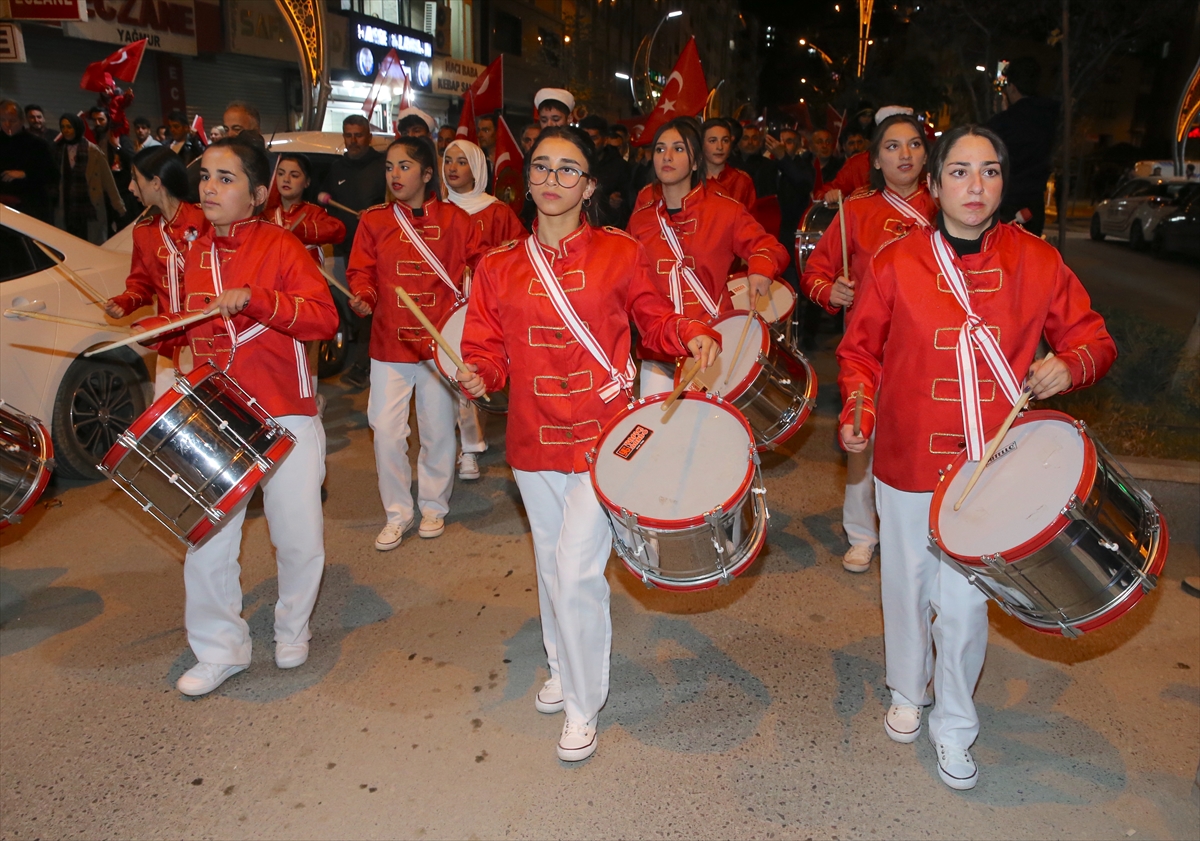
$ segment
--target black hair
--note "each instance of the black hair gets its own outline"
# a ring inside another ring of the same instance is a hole
[[[497,127],[497,119],[494,114],[490,113],[477,115],[476,120],[477,125],[481,121],[486,120],[492,123],[493,127]]]
[[[243,139],[240,135],[222,138],[209,145],[208,150],[226,148],[233,152],[239,159],[250,184],[251,193],[260,186],[270,188],[273,172],[269,159],[264,149],[258,144],[248,139]]]
[[[956,127],[945,132],[934,147],[927,164],[927,169],[933,182],[940,186],[942,170],[954,145],[965,136],[975,136],[987,139],[993,146],[1000,164],[1002,177],[1006,190],[1009,178],[1009,153],[1002,139],[991,129],[975,124],[967,124]]]
[[[186,113],[184,111],[177,109],[173,109],[167,115],[167,122],[177,122],[186,126],[189,124]]]
[[[1041,73],[1041,67],[1036,58],[1028,56],[1015,58],[1009,63],[1004,75],[1008,82],[1014,85],[1022,96],[1036,96],[1040,87]]]
[[[43,113],[44,115],[45,112],[41,105],[33,103],[25,105],[23,110],[27,114],[31,111],[35,110]]]
[[[257,126],[261,125],[261,118],[258,109],[254,106],[242,100],[236,100],[229,103],[224,110],[227,111],[235,108],[243,111],[249,115],[254,121]]]
[[[410,114],[400,119],[397,124],[397,131],[402,133],[414,127],[419,127],[427,131],[429,130],[428,123],[421,116],[414,114]]]
[[[133,122],[133,125],[142,127],[151,128],[151,123],[147,118],[143,116],[136,117]]]
[[[611,123],[607,135],[609,137],[620,137],[626,140],[629,136],[629,131],[627,127],[620,123]]]
[[[878,126],[870,143],[868,151],[869,155],[869,160],[872,165],[870,169],[870,186],[876,190],[883,190],[886,184],[882,171],[872,166],[878,161],[884,137],[891,126],[902,123],[911,126],[916,132],[920,139],[928,161],[929,145],[923,126],[914,116],[906,114],[893,114],[882,121]]]
[[[108,118],[108,113],[106,109],[102,107],[97,105],[92,107],[86,112],[89,117],[93,115],[98,113],[103,114]]]
[[[537,109],[539,113],[543,110],[550,109],[559,111],[568,117],[570,116],[571,110],[564,102],[554,99],[544,99]]]
[[[680,135],[687,149],[689,168],[694,167],[690,174],[690,186],[694,188],[705,181],[705,168],[702,153],[702,136],[697,119],[690,117],[677,117],[660,126],[655,133],[651,147],[652,151],[656,147],[662,135],[669,130],[676,130]]]
[[[75,139],[70,141],[63,137],[60,142],[64,144],[71,145],[86,141],[85,128],[83,120],[79,115],[70,112],[62,114],[59,120],[60,129],[62,120],[67,120],[71,125],[75,134]]]
[[[360,114],[351,114],[344,119],[342,123],[344,131],[346,126],[353,125],[366,129],[369,134],[371,129],[370,124],[366,117]]]
[[[187,170],[181,158],[167,146],[158,145],[144,148],[133,157],[132,165],[147,181],[157,176],[169,194],[182,201],[186,200],[189,190]]]
[[[426,168],[431,171],[432,177],[426,185],[425,198],[440,194],[438,170],[438,163],[439,157],[433,142],[429,137],[401,136],[392,141],[387,148],[388,153],[394,148],[402,146],[408,152],[409,156],[421,166],[423,172]]]
[[[531,187],[529,179],[532,162],[540,145],[547,140],[556,138],[565,140],[577,147],[583,156],[586,169],[585,177],[591,180],[597,178],[594,174],[597,163],[597,154],[595,146],[587,132],[573,126],[549,126],[542,129],[525,158],[524,165],[524,174],[527,190]],[[598,209],[595,202],[590,202],[583,209],[589,225],[598,226]]]
[[[276,163],[276,167],[285,161],[292,161],[296,163],[304,176],[307,179],[311,182],[312,178],[312,165],[310,159],[303,153],[289,152],[280,155]]]
[[[603,117],[597,114],[589,114],[577,123],[580,128],[585,130],[597,130],[602,134],[606,132],[608,128],[607,120]]]

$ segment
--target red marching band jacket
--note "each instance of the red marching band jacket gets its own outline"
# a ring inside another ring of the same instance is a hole
[[[676,259],[665,238],[659,223],[660,214],[664,216],[679,241],[687,266],[694,270],[704,289],[718,307],[718,315],[731,311],[733,307],[727,286],[730,266],[736,257],[747,262],[750,274],[761,274],[769,278],[778,277],[788,264],[788,253],[776,238],[767,233],[743,205],[711,186],[699,185],[687,193],[678,212],[672,215],[664,210],[660,185],[655,182],[646,201],[637,208],[630,219],[627,231],[643,245],[653,270],[652,277],[661,294],[670,298],[669,278]],[[711,317],[687,283],[681,280],[682,315],[707,322]],[[673,362],[675,358],[654,352],[639,341],[637,351],[638,358]]]
[[[485,251],[525,237],[527,233],[519,218],[508,205],[498,200],[470,216],[470,220],[480,229],[480,246]]]
[[[843,196],[849,196],[862,187],[869,185],[871,165],[869,152],[860,152],[848,158],[832,181],[823,185],[821,194],[815,198],[821,199],[832,190],[839,190]]]
[[[586,457],[603,428],[626,404],[620,397],[605,403],[597,392],[610,376],[568,330],[539,280],[522,240],[491,251],[478,263],[461,346],[465,362],[476,365],[488,391],[498,391],[510,382],[507,459],[512,468],[528,471],[586,472]],[[630,317],[648,346],[670,357],[687,355],[686,343],[701,335],[720,337],[704,324],[673,313],[669,300],[656,288],[645,251],[635,239],[614,228],[594,228],[586,223],[562,240],[557,249],[540,246],[572,306],[619,371],[625,369],[631,348]]]
[[[287,231],[258,216],[232,224],[228,236],[220,237],[211,227],[194,242],[185,268],[183,313],[204,312],[222,291],[244,287],[252,291],[248,307],[231,319],[236,339],[231,337],[225,319],[217,316],[186,326],[186,336],[197,365],[208,362],[227,373],[272,416],[316,415],[316,403],[303,342],[332,338],[340,320],[327,283],[298,239]],[[161,316],[140,321],[139,326],[150,328],[171,320]],[[214,244],[219,261],[220,281],[213,272],[212,251]]]
[[[178,313],[181,304],[183,272],[179,271],[173,289],[168,263],[173,253],[163,236],[164,231],[171,243],[185,259],[194,240],[209,227],[209,223],[198,205],[181,201],[172,219],[163,221],[161,216],[148,217],[138,222],[133,231],[133,249],[130,273],[126,281],[126,291],[113,299],[128,314],[142,307],[157,302],[157,314]]]
[[[734,167],[727,163],[720,174],[715,177],[708,177],[707,182],[715,185],[719,191],[741,203],[748,210],[752,209],[758,199],[752,178],[745,172]]]
[[[945,468],[965,446],[955,347],[966,316],[939,270],[931,245],[932,229],[914,229],[882,248],[871,262],[855,311],[837,351],[843,407],[841,424],[849,423],[860,383],[864,388],[862,431],[866,437],[875,429],[874,475],[882,482],[906,492],[932,492],[937,485],[939,469]],[[1106,373],[1116,357],[1116,347],[1081,283],[1052,246],[1016,226],[1000,223],[984,234],[981,252],[960,258],[973,310],[993,332],[1018,381],[1026,375],[1043,335],[1054,353],[1069,367],[1073,389],[1093,384]],[[979,350],[975,350],[984,430],[998,426],[1012,408]]]
[[[345,224],[331,215],[323,208],[312,203],[299,201],[288,211],[280,204],[268,213],[268,218],[276,224],[288,229],[306,246],[308,251],[319,266],[324,266],[324,258],[323,245],[340,243],[344,240],[346,232]]]
[[[389,362],[412,363],[432,358],[431,337],[395,291],[396,286],[402,286],[433,324],[438,325],[461,297],[464,269],[475,264],[484,251],[480,242],[480,229],[462,209],[433,197],[424,202],[422,216],[414,216],[411,208],[401,203],[391,202],[370,208],[362,213],[347,268],[347,280],[351,291],[368,303],[374,311],[369,353],[372,359]],[[394,208],[404,214],[429,248],[442,264],[455,286],[452,290],[425,260],[400,228]]]
[[[916,223],[886,200],[885,193],[891,190],[859,191],[843,200],[850,264],[848,278],[854,282],[856,297],[861,293],[862,283],[871,259],[882,246],[907,233]],[[835,216],[808,257],[800,283],[801,293],[834,315],[841,309],[829,303],[835,279],[842,275],[842,241],[839,217]],[[937,205],[924,184],[905,200],[929,223],[937,215]]]

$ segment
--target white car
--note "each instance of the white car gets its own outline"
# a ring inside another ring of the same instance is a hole
[[[131,261],[131,231],[123,231],[103,246],[94,245],[0,203],[0,390],[0,398],[23,412],[39,418],[52,432],[57,472],[69,478],[100,478],[96,465],[119,435],[145,410],[154,392],[149,372],[154,370],[153,352],[135,344],[86,360],[82,352],[125,336],[114,329],[148,313],[148,309],[117,322],[108,318],[36,244],[45,245],[106,298],[123,292]],[[20,315],[20,311],[60,316],[96,324],[94,328],[49,322]]]
[[[1090,224],[1090,235],[1093,240],[1101,241],[1110,236],[1129,239],[1132,247],[1139,250],[1145,248],[1152,233],[1146,229],[1147,217],[1136,217],[1137,212],[1141,209],[1156,209],[1177,196],[1180,190],[1191,182],[1184,178],[1166,177],[1134,177],[1121,183],[1110,198],[1103,200],[1096,207]]]
[[[1170,184],[1167,197],[1153,199],[1136,208],[1130,227],[1130,245],[1136,250],[1143,250],[1153,242],[1158,223],[1164,218],[1177,210],[1192,195],[1200,188],[1200,183],[1194,181],[1181,184]]]

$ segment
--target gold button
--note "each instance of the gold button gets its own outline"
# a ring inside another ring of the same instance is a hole
[[[207,303],[211,303],[211,299],[208,295],[204,297],[204,301],[207,305]]]
[[[560,340],[564,337],[562,331],[556,331],[555,334],[555,338]]]
[[[565,436],[568,440],[573,439],[573,432],[571,431],[566,431]]]
[[[569,389],[569,382],[566,380],[562,380],[561,383],[561,387],[564,391]]]

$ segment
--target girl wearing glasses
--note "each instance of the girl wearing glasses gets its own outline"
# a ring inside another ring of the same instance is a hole
[[[401,286],[435,324],[464,296],[462,281],[464,269],[474,264],[482,253],[479,231],[462,208],[438,200],[435,146],[426,137],[400,137],[388,147],[385,167],[387,187],[393,200],[362,212],[347,269],[351,306],[360,317],[374,314],[369,349],[371,364],[368,420],[373,430],[379,488],[388,521],[374,541],[378,551],[395,550],[420,509],[419,537],[430,539],[442,535],[452,489],[455,455],[454,424],[457,397],[436,369],[430,335],[403,302],[395,288]],[[410,403],[415,395],[420,451],[418,458],[418,500],[414,507],[408,449]]]
[[[730,265],[737,257],[746,261],[753,295],[768,295],[771,279],[781,273],[788,263],[787,250],[752,217],[742,204],[716,191],[703,176],[700,135],[695,119],[678,118],[659,127],[652,144],[656,182],[629,221],[628,232],[644,246],[655,272],[656,287],[670,300],[676,313],[706,321],[734,309],[727,286]],[[636,351],[641,359],[641,393],[643,397],[672,390],[675,359],[655,352],[640,342]]]
[[[607,697],[611,640],[608,585],[603,573],[611,550],[611,532],[589,478],[586,458],[604,425],[619,412],[633,383],[629,319],[635,321],[647,347],[671,357],[691,354],[707,368],[719,354],[719,336],[703,324],[676,313],[656,286],[646,253],[638,242],[617,229],[593,227],[589,218],[593,208],[595,150],[589,138],[576,128],[544,128],[526,159],[526,178],[538,214],[531,237],[492,251],[479,264],[461,346],[469,374],[458,374],[465,391],[476,397],[511,383],[507,453],[530,520],[536,561],[543,640],[548,657],[549,679],[536,695],[535,706],[541,713],[567,712],[556,754],[565,761],[583,760],[595,751],[598,715]]]

